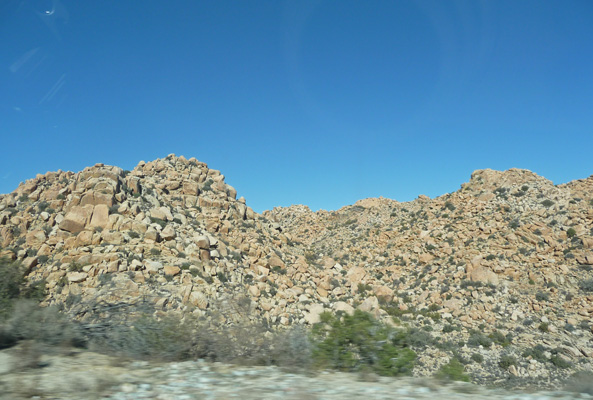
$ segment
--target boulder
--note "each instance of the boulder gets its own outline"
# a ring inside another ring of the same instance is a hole
[[[166,241],[174,239],[176,237],[176,233],[174,228],[170,225],[168,225],[161,231],[160,236]]]
[[[375,309],[379,308],[379,303],[377,297],[373,296],[369,296],[371,297],[367,297],[359,306],[358,309],[365,312],[370,312]]]
[[[195,240],[196,245],[201,249],[206,249],[206,250],[210,248],[210,242],[208,237],[204,235],[199,235]]]
[[[93,211],[93,205],[86,205],[84,206],[73,206],[70,210],[65,216],[59,226],[61,230],[67,231],[71,233],[77,233],[83,230],[88,223],[92,215]]]
[[[162,263],[161,263],[157,261],[147,260],[145,263],[145,267],[148,272],[151,273],[158,273],[163,267]]]
[[[321,304],[314,304],[312,305],[311,305],[308,312],[303,313],[305,321],[309,324],[312,325],[321,321],[320,319],[320,315],[324,312],[324,306]]]
[[[164,274],[170,276],[175,276],[179,274],[181,270],[179,267],[175,266],[166,266],[162,269],[164,270]]]
[[[85,272],[71,272],[67,274],[67,278],[69,282],[74,283],[78,283],[84,281],[88,276],[89,275]]]
[[[497,275],[492,271],[488,268],[483,266],[479,266],[475,268],[470,272],[469,277],[471,281],[476,281],[498,285],[499,279]]]
[[[45,242],[46,238],[45,232],[42,230],[35,230],[28,232],[26,236],[26,242],[27,246],[38,246]]]
[[[89,226],[94,228],[95,227],[106,228],[109,223],[109,207],[105,204],[99,204],[94,207],[92,215]]]

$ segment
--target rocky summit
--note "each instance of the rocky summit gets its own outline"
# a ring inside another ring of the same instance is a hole
[[[42,306],[56,306],[62,314],[89,327],[97,326],[98,317],[111,318],[117,309],[141,302],[150,305],[158,317],[174,314],[228,326],[244,321],[261,321],[276,330],[298,326],[309,328],[327,323],[327,315],[354,315],[358,309],[389,326],[412,332],[406,345],[418,355],[410,373],[416,377],[434,376],[458,359],[464,374],[474,383],[518,387],[557,388],[578,371],[591,371],[593,361],[593,177],[558,185],[527,170],[478,170],[455,192],[432,199],[422,195],[409,203],[383,198],[364,199],[336,211],[311,211],[307,206],[296,205],[255,213],[226,181],[222,173],[193,158],[171,155],[151,162],[141,162],[131,171],[98,163],[79,172],[49,172],[22,183],[13,193],[0,196],[0,257],[22,266],[28,285],[45,282]]]

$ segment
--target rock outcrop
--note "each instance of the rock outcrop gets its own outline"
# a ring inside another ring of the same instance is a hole
[[[220,172],[195,159],[171,155],[151,162],[141,162],[131,171],[99,164],[77,173],[59,171],[40,175],[20,185],[13,193],[0,196],[0,256],[23,261],[30,281],[45,279],[48,291],[44,304],[59,304],[78,319],[92,318],[93,305],[100,301],[121,302],[149,299],[160,312],[181,312],[231,323],[241,318],[261,318],[274,327],[317,323],[323,311],[352,313],[356,307],[393,323],[406,323],[445,343],[464,343],[455,351],[467,359],[478,353],[487,361],[467,365],[476,379],[503,379],[510,376],[549,380],[592,365],[593,263],[593,177],[557,186],[529,171],[514,169],[506,171],[479,170],[458,191],[433,199],[423,196],[407,204],[384,198],[363,200],[339,210],[314,212],[302,205],[254,213]],[[502,355],[509,353],[509,344],[521,362],[502,373],[491,371]],[[415,374],[430,374],[441,365],[431,360],[436,356],[428,350]],[[230,307],[231,312],[217,313],[240,296],[247,307]],[[477,334],[490,335],[490,346],[475,345]],[[543,359],[525,351],[543,345]],[[559,369],[559,357],[572,367]]]

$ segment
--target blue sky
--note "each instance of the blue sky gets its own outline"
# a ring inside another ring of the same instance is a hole
[[[433,197],[457,190],[475,169],[527,168],[559,184],[593,175],[593,1],[580,1],[452,1],[300,1],[260,0],[254,1],[4,0],[0,5],[0,193],[12,192],[21,181],[57,169],[77,171],[99,162],[131,169],[141,160],[147,161],[173,153],[198,159],[219,170],[256,211],[294,204],[307,204],[313,209],[336,209],[362,198],[383,196],[406,202],[422,194]]]

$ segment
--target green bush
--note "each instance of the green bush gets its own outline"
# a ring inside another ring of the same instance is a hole
[[[575,236],[576,234],[576,230],[573,228],[569,228],[566,232],[568,238],[571,238]]]
[[[411,373],[416,355],[408,346],[408,336],[407,332],[392,328],[377,321],[369,314],[356,309],[353,315],[334,315],[327,313],[321,315],[321,322],[313,327],[312,335],[316,343],[312,354],[315,364],[320,367],[332,368],[344,371],[359,371],[370,370],[380,375],[391,376]]]
[[[517,365],[517,361],[515,357],[510,355],[502,355],[499,364],[500,367],[506,370],[507,369],[512,365],[516,366]]]
[[[540,203],[545,207],[548,208],[555,204],[554,202],[548,199],[545,200]]]
[[[593,292],[593,279],[589,279],[587,280],[586,280],[579,282],[579,288],[585,292]]]
[[[436,375],[437,378],[447,380],[453,381],[457,381],[470,382],[470,377],[464,373],[464,367],[462,363],[456,358],[452,358],[448,363],[442,366],[439,370]]]
[[[547,351],[547,348],[540,344],[539,344],[534,347],[532,347],[528,348],[523,351],[522,356],[526,358],[531,357],[531,358],[543,363],[544,362],[548,361],[544,354],[545,351]]]
[[[474,347],[482,346],[485,348],[490,348],[492,344],[492,340],[488,337],[478,332],[473,332],[470,336],[467,343],[469,346]]]
[[[572,367],[572,363],[566,360],[559,355],[555,354],[551,356],[550,361],[551,363],[557,367],[562,369],[566,369]]]
[[[493,342],[498,344],[504,347],[506,347],[510,345],[511,338],[510,335],[505,336],[500,332],[496,330],[495,330],[490,334],[488,336]]]
[[[539,301],[549,301],[549,293],[543,292],[537,292],[536,295],[536,300]]]
[[[477,353],[473,353],[471,356],[471,358],[473,361],[481,364],[484,360],[484,358],[481,354]]]
[[[543,322],[538,326],[538,330],[545,333],[545,332],[549,332],[549,324],[544,322]]]
[[[22,288],[25,282],[21,265],[17,262],[13,262],[7,259],[0,259],[0,316],[5,315],[11,309],[13,301],[20,296]]]

